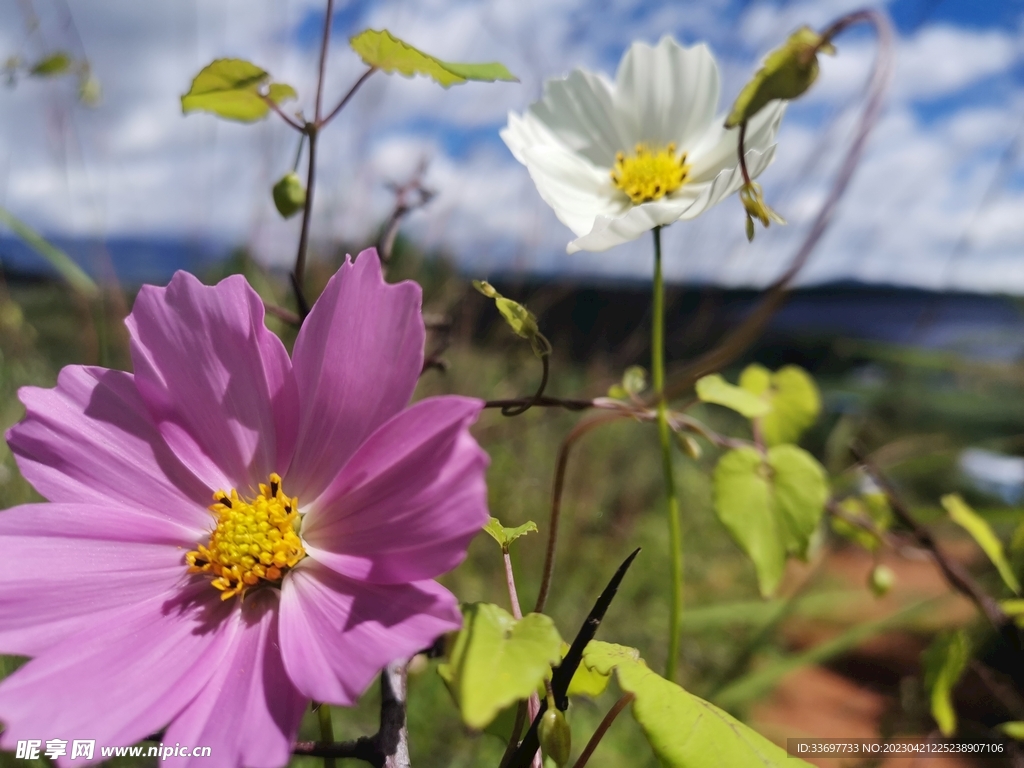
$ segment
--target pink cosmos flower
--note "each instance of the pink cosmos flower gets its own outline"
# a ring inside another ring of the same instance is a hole
[[[468,432],[483,403],[455,396],[428,398],[406,408],[422,368],[424,339],[420,288],[412,282],[387,285],[373,250],[345,263],[329,283],[299,332],[292,357],[263,323],[264,305],[242,277],[233,275],[212,288],[179,271],[166,288],[143,287],[128,321],[135,374],[78,365],[64,368],[55,389],[24,388],[20,394],[28,415],[6,435],[23,474],[48,501],[0,512],[0,651],[34,658],[0,685],[0,747],[12,750],[20,739],[65,740],[67,753],[57,764],[69,766],[73,740],[95,740],[97,745],[129,745],[165,727],[164,744],[212,747],[212,755],[193,764],[271,768],[285,764],[307,701],[352,704],[386,663],[412,654],[461,622],[455,597],[431,579],[459,564],[471,539],[486,521],[485,455]]]

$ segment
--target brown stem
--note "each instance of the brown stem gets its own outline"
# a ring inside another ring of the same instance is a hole
[[[520,415],[528,410],[542,398],[548,382],[550,369],[549,359],[550,355],[542,355],[541,360],[543,369],[541,381],[536,392],[532,398],[526,398],[522,404],[511,406],[505,406],[501,408],[501,415],[508,417],[512,417]]]
[[[745,119],[739,126],[738,139],[738,160],[745,186],[751,185],[751,179],[746,164],[744,147],[745,145],[745,138],[747,126]]]
[[[299,315],[286,308],[264,301],[264,307],[267,313],[289,324],[297,326],[301,325],[301,319]]]
[[[585,435],[599,426],[625,417],[630,414],[613,412],[599,415],[576,425],[563,441],[560,447],[554,482],[551,511],[549,522],[549,534],[541,585],[534,611],[538,613],[543,612],[549,592],[553,573],[555,554],[557,545],[561,508],[561,501],[569,453],[574,444]]]
[[[332,111],[326,117],[321,120],[318,118],[317,123],[320,128],[331,122],[335,117],[346,105],[353,96],[372,74],[377,71],[376,67],[370,67],[367,71],[362,74]]]
[[[595,407],[593,400],[564,398],[546,396],[534,396],[529,397],[508,399],[487,400],[483,408],[501,408],[504,415],[517,415],[515,414],[504,413],[505,409],[524,406],[535,407],[560,407],[572,411],[580,411]]]
[[[377,243],[378,254],[383,264],[388,264],[391,259],[394,245],[401,222],[407,215],[429,203],[436,193],[422,185],[422,180],[428,164],[425,159],[420,162],[411,178],[407,180],[404,184],[392,186],[395,196],[395,204],[393,209],[381,229],[381,233]],[[417,196],[415,200],[408,199],[414,192]]]
[[[803,242],[784,273],[768,290],[764,298],[745,320],[718,345],[682,370],[666,388],[666,397],[677,397],[686,392],[701,375],[719,370],[734,360],[759,337],[767,323],[784,301],[790,284],[803,268],[831,222],[863,153],[867,138],[878,121],[891,73],[894,54],[891,25],[884,13],[874,10],[865,10],[842,18],[840,30],[858,21],[868,21],[874,25],[879,43],[868,88],[868,94],[857,131],[828,195]]]
[[[919,545],[930,552],[950,586],[972,600],[981,612],[997,630],[1001,630],[1009,624],[1009,619],[1002,610],[997,601],[987,594],[960,563],[948,557],[939,546],[928,529],[919,524],[910,511],[909,507],[893,485],[867,455],[859,444],[853,442],[849,447],[853,456],[885,494],[894,513],[904,526],[908,528]]]
[[[268,107],[276,113],[283,120],[294,129],[300,132],[304,132],[304,126],[289,116],[281,109],[279,105],[266,95],[262,95],[261,97]]]
[[[321,124],[322,96],[325,79],[327,58],[333,21],[334,0],[327,0],[327,2],[319,60],[318,75],[314,116],[314,123],[318,129]]]
[[[616,718],[636,697],[633,693],[627,692],[616,702],[603,719],[575,763],[573,768],[584,768],[600,742]]]

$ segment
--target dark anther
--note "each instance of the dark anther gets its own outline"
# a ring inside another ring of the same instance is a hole
[[[271,481],[270,485],[271,495],[272,497],[276,497],[279,489],[279,484],[275,481]]]
[[[661,185],[655,185],[654,190],[654,194],[659,194],[661,191]]]
[[[232,508],[232,504],[230,499],[226,494],[218,501],[222,504],[228,508]]]

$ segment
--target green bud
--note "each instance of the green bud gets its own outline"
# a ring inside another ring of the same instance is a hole
[[[474,280],[473,285],[476,290],[485,296],[494,299],[497,308],[508,324],[517,335],[530,341],[533,350],[537,357],[545,357],[551,353],[551,344],[540,332],[536,317],[524,306],[510,299],[505,298],[492,287],[488,282]]]
[[[692,436],[679,432],[674,432],[680,448],[686,455],[695,460],[699,460],[702,455],[702,450],[698,442]]]
[[[625,370],[622,380],[622,388],[630,395],[638,395],[644,391],[647,387],[647,371],[641,366],[631,366]]]
[[[785,219],[772,209],[764,202],[762,188],[757,182],[751,182],[740,189],[739,196],[747,215],[746,232],[748,241],[752,240],[754,235],[754,228],[753,219],[760,221],[763,227],[767,228],[772,221],[781,224],[786,224]]]
[[[561,710],[548,708],[542,716],[538,730],[539,740],[544,753],[547,757],[551,759],[560,767],[568,762],[571,750],[571,730]]]
[[[42,59],[32,66],[30,70],[30,74],[43,77],[50,76],[55,76],[63,74],[70,69],[72,62],[71,57],[65,52],[57,52]]]
[[[87,69],[82,75],[79,82],[79,99],[85,105],[91,107],[95,106],[99,103],[102,91],[100,81]]]
[[[282,217],[288,219],[304,208],[306,200],[306,191],[298,175],[294,171],[286,174],[273,186],[272,193],[275,206]]]
[[[768,54],[763,65],[755,74],[751,81],[741,90],[725,123],[725,128],[731,128],[749,120],[769,102],[778,99],[792,100],[806,92],[816,79],[819,69],[817,58],[818,51],[834,55],[835,47],[805,25],[794,32],[782,46]]]
[[[890,591],[896,582],[896,576],[892,569],[885,565],[879,564],[874,567],[870,573],[868,583],[869,587],[876,597],[882,597]]]

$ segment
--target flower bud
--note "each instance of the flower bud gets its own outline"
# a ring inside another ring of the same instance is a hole
[[[497,308],[508,324],[517,335],[530,341],[531,347],[537,357],[544,357],[551,353],[551,344],[540,332],[536,317],[523,305],[504,297],[493,288],[488,282],[474,280],[473,285],[476,290],[485,296],[494,300]]]
[[[692,459],[699,460],[702,455],[702,450],[699,444],[692,436],[679,432],[674,432],[676,438],[681,450]]]
[[[549,708],[542,715],[538,730],[539,740],[545,756],[551,759],[560,767],[568,762],[571,750],[571,730],[562,712],[557,709]]]
[[[870,573],[868,583],[869,587],[876,597],[882,597],[888,593],[894,585],[896,580],[896,576],[892,569],[885,565],[880,564],[875,566]]]
[[[762,188],[757,182],[750,182],[740,189],[739,196],[747,214],[746,232],[748,241],[753,239],[754,233],[753,219],[756,218],[766,229],[772,221],[781,224],[786,224],[785,219],[772,209],[764,202]]]
[[[282,217],[288,219],[304,208],[306,200],[306,191],[298,175],[294,171],[286,174],[273,186],[272,193],[275,206]]]
[[[782,46],[768,54],[763,65],[739,94],[725,123],[725,128],[731,128],[749,120],[770,101],[778,99],[794,99],[806,92],[816,79],[819,71],[817,56],[818,51],[834,54],[835,50],[831,44],[805,25],[794,32]]]

